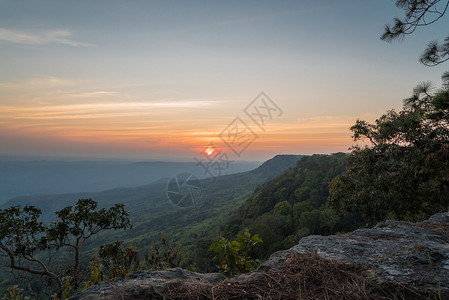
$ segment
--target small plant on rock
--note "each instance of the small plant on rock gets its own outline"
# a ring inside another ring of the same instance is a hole
[[[247,229],[243,234],[237,236],[237,240],[231,241],[222,237],[211,245],[210,250],[216,253],[214,259],[218,259],[219,263],[218,267],[221,273],[222,273],[229,277],[235,275],[241,274],[253,270],[259,263],[254,254],[258,247],[263,242],[258,234],[251,235]]]
[[[149,268],[155,270],[163,270],[169,268],[173,268],[179,266],[181,258],[179,257],[180,245],[178,244],[175,245],[173,241],[167,241],[165,237],[165,233],[163,231],[161,234],[161,245],[155,242],[152,247],[150,253],[145,255],[144,261],[147,263]]]

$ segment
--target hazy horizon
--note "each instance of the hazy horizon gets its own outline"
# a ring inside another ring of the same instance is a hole
[[[13,200],[17,197],[30,196],[43,196],[63,194],[69,199],[73,193],[83,193],[89,197],[89,193],[125,188],[144,186],[158,182],[164,182],[176,175],[183,173],[191,174],[200,179],[204,179],[245,172],[253,170],[260,166],[263,162],[234,161],[217,173],[205,172],[194,160],[181,162],[125,160],[79,160],[75,159],[53,160],[32,159],[16,160],[9,159],[5,160],[0,157],[0,205],[9,200]]]
[[[43,155],[0,155],[0,161],[45,161],[78,162],[88,161],[89,162],[115,162],[119,163],[121,162],[125,163],[132,162],[169,162],[190,163],[194,162],[194,156],[190,157],[149,157],[141,156],[143,157],[135,156],[104,156],[100,155],[96,156],[71,156],[57,155],[53,156]],[[278,155],[304,155],[300,153],[279,153],[264,159],[248,159],[242,160],[240,159],[232,160],[241,163],[261,163],[274,157]],[[326,153],[313,153],[316,154],[328,154]]]

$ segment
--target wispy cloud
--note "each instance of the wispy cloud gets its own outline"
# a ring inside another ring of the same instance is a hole
[[[63,87],[72,86],[77,82],[69,80],[51,76],[42,76],[39,77],[28,79],[9,81],[0,82],[0,88],[4,89],[17,90],[23,91],[25,89],[30,89],[35,90],[38,88],[42,89],[43,88],[59,88]]]
[[[52,44],[62,44],[71,46],[75,47],[84,46],[90,46],[90,44],[80,42],[76,41],[71,38],[72,34],[69,30],[51,30],[31,32],[22,31],[3,28],[0,27],[0,40],[12,43],[19,44],[37,45]]]
[[[0,115],[4,114],[24,112],[31,113],[33,116],[37,114],[43,113],[55,115],[59,113],[64,114],[69,113],[87,113],[85,114],[102,112],[106,113],[117,112],[126,113],[126,112],[134,114],[139,113],[149,114],[145,109],[148,108],[172,108],[176,109],[191,108],[202,108],[219,104],[220,103],[215,101],[193,100],[187,100],[185,101],[164,101],[142,102],[122,102],[100,103],[89,103],[79,104],[57,105],[31,106],[22,106],[0,105]]]
[[[111,91],[94,91],[90,92],[86,92],[74,93],[67,94],[67,96],[77,98],[89,98],[103,96],[113,96],[120,95],[120,93]]]

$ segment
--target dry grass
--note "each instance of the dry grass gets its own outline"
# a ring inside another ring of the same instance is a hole
[[[360,267],[325,260],[312,253],[303,255],[296,254],[289,257],[283,269],[260,274],[253,279],[243,283],[237,278],[228,279],[215,286],[184,283],[170,286],[166,292],[161,296],[166,299],[285,299],[324,299],[328,300],[339,299],[357,300],[362,299],[437,299],[437,296],[427,293],[421,293],[400,285],[379,285],[369,279],[369,275]]]

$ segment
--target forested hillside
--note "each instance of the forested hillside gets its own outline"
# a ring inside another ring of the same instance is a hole
[[[338,153],[331,155],[314,155],[305,157],[298,161],[297,165],[276,178],[259,187],[254,193],[233,215],[225,225],[221,227],[221,232],[224,236],[231,237],[246,229],[253,233],[258,233],[264,242],[260,250],[261,257],[265,258],[277,250],[289,248],[299,241],[301,237],[312,234],[319,234],[326,235],[341,231],[349,231],[361,225],[361,219],[353,215],[339,216],[327,206],[327,199],[329,195],[329,182],[336,176],[346,171],[345,165],[348,155],[343,153]]]

